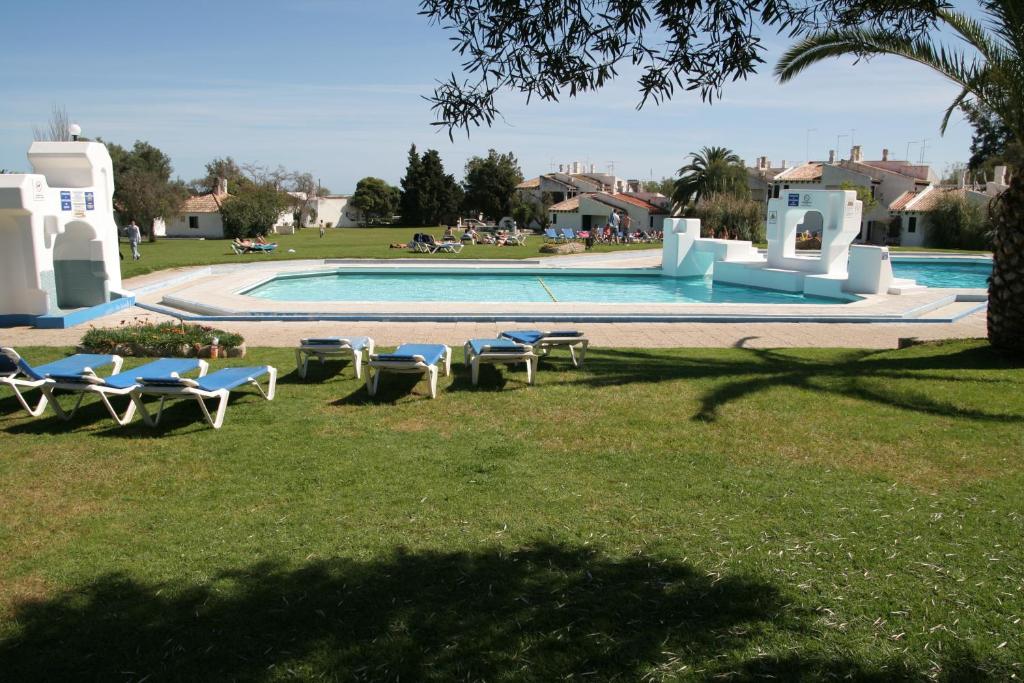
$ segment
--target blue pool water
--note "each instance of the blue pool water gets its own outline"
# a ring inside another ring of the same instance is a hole
[[[246,292],[250,296],[281,301],[448,302],[505,302],[678,303],[842,304],[845,300],[813,297],[713,282],[704,278],[670,278],[655,274],[614,275],[608,274],[526,273],[508,274],[396,272],[392,270],[355,272],[347,271],[276,278]]]
[[[896,277],[913,279],[920,285],[937,288],[987,288],[992,269],[991,260],[915,259],[893,259],[893,270]]]

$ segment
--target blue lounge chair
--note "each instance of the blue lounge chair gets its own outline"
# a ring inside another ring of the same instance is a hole
[[[376,395],[381,375],[383,371],[427,375],[429,380],[431,398],[437,398],[438,363],[443,362],[444,376],[450,375],[451,357],[451,350],[448,346],[440,344],[402,344],[391,354],[371,354],[369,364],[370,368],[366,375],[366,387],[370,396]]]
[[[347,356],[351,355],[353,362],[355,377],[361,380],[361,372],[364,350],[369,356],[374,353],[375,344],[372,338],[364,336],[355,336],[351,337],[334,337],[302,339],[295,353],[296,357],[297,371],[301,379],[307,376],[309,358],[315,357],[322,363],[329,357]]]
[[[564,236],[556,232],[555,228],[548,228],[544,230],[545,236],[545,240],[557,242],[565,241]]]
[[[480,363],[510,365],[525,363],[527,371],[527,384],[533,384],[537,369],[538,357],[534,352],[532,346],[505,339],[469,339],[464,346],[464,353],[465,363],[471,367],[471,380],[474,385],[478,384]]]
[[[570,228],[562,228],[561,230],[563,237],[566,241],[572,241],[578,238],[574,231]]]
[[[152,426],[159,425],[166,399],[192,398],[197,402],[207,423],[216,430],[222,426],[231,391],[245,385],[255,385],[261,396],[272,401],[276,391],[277,369],[271,366],[257,366],[255,367],[225,368],[197,379],[184,378],[172,375],[168,377],[138,377],[136,386],[131,393],[131,397],[146,424]],[[143,396],[160,396],[160,403],[156,417],[152,416],[143,403]],[[219,404],[213,417],[205,404],[205,399],[216,399]],[[258,380],[268,375],[268,387],[265,391]]]
[[[541,356],[546,356],[553,347],[565,347],[569,349],[573,365],[577,367],[582,366],[589,343],[582,332],[574,330],[548,331],[538,330],[510,330],[502,332],[499,336],[519,343],[532,345]]]
[[[107,366],[113,366],[113,373],[118,373],[124,360],[118,355],[88,354],[78,354],[50,363],[39,366],[31,366],[13,348],[0,348],[0,384],[8,386],[13,390],[20,405],[33,417],[38,417],[44,411],[49,399],[44,392],[35,406],[30,405],[22,392],[43,387],[52,381],[46,376],[50,374],[71,375],[81,374],[90,370],[102,369]]]
[[[135,402],[130,400],[123,414],[119,414],[110,402],[110,398],[116,396],[129,396],[138,385],[139,376],[170,379],[189,372],[198,371],[198,376],[202,377],[207,373],[208,364],[203,360],[191,358],[171,358],[157,360],[129,370],[103,378],[90,369],[80,374],[69,374],[51,373],[47,376],[53,381],[40,386],[57,416],[64,420],[70,420],[78,410],[85,396],[92,393],[98,396],[112,418],[119,425],[126,425],[134,415],[136,407]],[[58,391],[77,393],[78,397],[73,407],[69,410],[62,407],[54,393]]]

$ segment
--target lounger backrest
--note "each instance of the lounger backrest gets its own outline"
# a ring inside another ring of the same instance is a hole
[[[11,348],[4,347],[0,349],[0,375],[7,375],[18,372],[21,369],[19,365],[20,356]]]

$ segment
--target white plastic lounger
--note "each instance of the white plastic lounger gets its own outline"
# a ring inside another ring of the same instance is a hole
[[[447,253],[458,254],[462,251],[464,245],[460,242],[442,242],[437,245],[436,251]]]
[[[545,356],[555,347],[568,347],[574,367],[582,367],[589,343],[582,332],[571,330],[551,331],[535,330],[510,330],[502,332],[499,336],[519,343],[533,345],[540,355]]]
[[[506,339],[472,339],[467,341],[464,347],[465,363],[471,367],[471,380],[474,385],[478,384],[480,363],[512,365],[525,362],[527,373],[527,384],[533,384],[535,378],[539,357],[534,353],[532,345],[520,343]]]
[[[78,354],[50,363],[39,366],[31,366],[13,348],[0,348],[0,384],[8,386],[13,390],[20,405],[34,418],[42,414],[49,400],[44,392],[35,406],[30,405],[22,392],[42,387],[52,381],[47,376],[48,374],[75,375],[101,368],[111,365],[114,373],[119,372],[124,360],[118,355],[88,354]]]
[[[296,357],[297,371],[300,378],[306,378],[310,358],[315,357],[322,363],[329,357],[335,357],[351,355],[356,379],[361,379],[363,356],[364,350],[369,356],[374,353],[375,344],[372,338],[363,336],[353,337],[331,337],[302,339],[295,353]]]
[[[166,399],[192,398],[198,403],[205,419],[212,428],[218,429],[222,426],[231,391],[243,385],[254,385],[261,395],[268,400],[273,400],[276,391],[277,369],[271,366],[255,366],[257,367],[226,368],[197,379],[184,378],[175,376],[150,378],[138,377],[136,386],[131,393],[132,400],[147,425],[152,426],[159,425]],[[152,416],[143,403],[143,396],[160,396],[160,402],[156,417]],[[219,404],[213,417],[205,404],[205,399],[216,399]],[[258,379],[264,375],[268,375],[268,388],[265,392]]]
[[[370,354],[369,369],[366,375],[366,387],[370,396],[376,395],[382,371],[427,375],[429,379],[431,399],[437,396],[438,364],[443,361],[444,376],[450,375],[451,357],[451,350],[448,346],[440,344],[402,344],[391,354]]]
[[[77,411],[86,395],[93,394],[98,396],[112,418],[121,427],[131,421],[136,409],[136,403],[130,399],[123,414],[119,414],[110,401],[110,397],[121,396],[130,397],[131,392],[139,385],[137,379],[141,376],[153,378],[173,379],[181,374],[197,371],[200,378],[207,373],[208,365],[204,360],[189,358],[172,358],[157,360],[103,379],[90,369],[80,374],[67,374],[51,373],[47,376],[53,381],[40,386],[57,416],[64,420],[70,420]],[[63,408],[53,392],[64,391],[78,394],[78,398],[70,410]]]

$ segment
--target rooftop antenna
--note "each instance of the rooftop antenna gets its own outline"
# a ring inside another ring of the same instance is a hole
[[[617,163],[613,160],[606,162],[606,166],[609,175],[614,175],[615,163]]]
[[[911,146],[919,143],[916,141],[908,141],[907,145],[907,149],[905,157],[905,160],[909,162],[910,158],[910,150]]]
[[[842,156],[842,152],[841,139],[850,137],[848,135],[842,134],[837,134],[837,143],[836,147],[837,153],[841,160]]]
[[[923,139],[921,142],[921,147],[919,159],[919,164],[925,164],[925,157],[927,146],[928,139]]]

